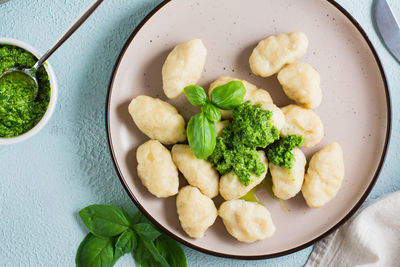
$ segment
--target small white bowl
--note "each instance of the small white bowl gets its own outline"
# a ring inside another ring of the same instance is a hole
[[[17,143],[28,139],[33,136],[41,130],[46,124],[49,120],[53,113],[55,109],[56,104],[58,95],[58,88],[56,78],[53,69],[47,61],[43,66],[44,66],[49,77],[51,94],[48,108],[40,121],[31,129],[27,132],[21,135],[15,137],[7,138],[0,138],[0,145],[7,145]],[[28,44],[18,40],[9,38],[0,38],[0,44],[6,44],[15,46],[19,47],[28,51],[38,58],[39,58],[43,55],[40,52]]]

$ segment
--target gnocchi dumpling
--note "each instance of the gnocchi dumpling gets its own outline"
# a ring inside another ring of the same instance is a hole
[[[216,128],[217,136],[218,137],[222,136],[222,132],[224,128],[228,126],[230,123],[230,121],[229,120],[225,120],[223,121],[219,121],[214,123]]]
[[[232,200],[222,203],[218,210],[218,214],[222,219],[225,226],[228,232],[239,241],[249,243],[264,239],[272,236],[276,229],[273,223],[270,212],[263,206],[257,203],[238,199],[236,200]]]
[[[313,109],[318,107],[321,103],[322,99],[322,94],[320,86],[320,75],[313,67],[308,64],[295,62],[285,66],[279,73],[277,77],[286,95],[297,103],[305,108]]]
[[[191,237],[196,239],[203,237],[204,233],[215,221],[217,217],[217,210],[213,201],[208,197],[204,195],[195,187],[189,186],[185,186],[179,190],[178,196],[176,201],[177,211],[181,225],[184,231]]]
[[[281,130],[285,124],[285,117],[281,109],[276,106],[276,105],[272,103],[268,103],[262,102],[261,105],[261,109],[264,110],[268,110],[272,112],[271,123],[274,126],[279,130]]]
[[[313,208],[321,207],[335,197],[341,186],[344,178],[344,169],[343,152],[341,146],[337,143],[334,142],[324,147],[312,156],[304,181],[302,188],[302,193],[308,205]]]
[[[227,174],[223,175],[220,180],[219,187],[219,191],[222,197],[226,200],[230,200],[237,199],[245,195],[253,188],[262,182],[266,175],[268,168],[268,161],[264,151],[258,151],[259,156],[261,161],[265,167],[265,171],[258,177],[252,173],[251,178],[252,182],[247,186],[243,185],[240,181],[236,174],[232,171]]]
[[[197,187],[203,194],[211,198],[215,198],[218,194],[219,173],[218,173],[209,161],[198,159],[194,154],[191,148],[187,145],[182,145],[178,144],[173,146],[171,152],[173,160],[178,168],[186,179],[190,185]]]
[[[162,68],[162,73],[163,89],[167,97],[172,99],[177,97],[182,94],[185,87],[192,84],[196,84],[200,78],[205,64],[207,52],[206,48],[200,39],[193,39],[193,40],[177,45],[169,54]]]
[[[254,74],[263,77],[268,77],[278,72],[285,64],[293,62],[304,55],[308,47],[308,38],[303,32],[293,32],[288,34],[282,34],[274,36],[271,36],[259,42],[253,51],[249,59],[250,67]]]
[[[160,198],[163,197],[168,197],[177,194],[179,185],[178,171],[172,159],[170,151],[159,142],[155,140],[150,140],[138,147],[136,155],[138,164],[137,169],[138,175],[145,187],[154,195]]]
[[[182,142],[186,140],[185,127],[185,123],[184,118],[180,115],[175,107],[157,98],[153,98],[145,95],[140,95],[132,100],[128,107],[130,115],[137,126],[141,131],[151,139],[155,139],[164,144],[174,144],[178,142]]]
[[[281,129],[280,134],[283,137],[292,134],[299,136],[304,136],[304,141],[302,146],[309,148],[314,146],[320,142],[323,137],[324,133],[322,121],[319,117],[314,111],[307,109],[301,107],[296,105],[289,105],[281,108],[285,116],[285,126]]]
[[[254,104],[265,103],[273,103],[273,101],[270,95],[266,90],[257,88],[255,85],[248,82],[244,80],[237,79],[229,76],[222,76],[210,84],[209,90],[208,93],[210,97],[211,95],[212,90],[217,87],[225,84],[233,80],[241,81],[244,85],[246,90],[246,93],[244,97],[243,102],[250,101],[254,106]],[[220,110],[222,118],[226,119],[230,119],[232,116],[232,110]]]
[[[294,160],[292,169],[286,169],[283,167],[279,166],[269,163],[269,166],[273,184],[272,189],[275,196],[283,200],[286,200],[291,198],[301,191],[302,185],[304,180],[306,160],[305,156],[301,150],[297,148],[293,148],[292,152],[294,156]]]

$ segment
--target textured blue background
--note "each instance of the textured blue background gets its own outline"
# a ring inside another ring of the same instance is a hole
[[[125,42],[135,27],[161,0],[107,0],[75,35],[49,60],[55,70],[59,85],[59,99],[55,113],[47,126],[33,138],[25,142],[7,147],[0,147],[0,266],[73,266],[77,247],[87,232],[77,216],[77,211],[89,204],[104,203],[119,205],[134,213],[135,208],[119,181],[115,172],[108,151],[104,123],[104,111],[107,88],[113,66]],[[0,7],[0,36],[15,38],[26,42],[44,52],[92,0],[12,0]],[[393,128],[391,145],[383,171],[370,197],[375,198],[386,193],[399,190],[400,126],[399,120],[400,114],[400,65],[392,58],[379,39],[374,29],[371,13],[372,0],[339,0],[341,4],[360,22],[373,42],[382,60],[390,84],[393,107]],[[302,266],[311,252],[311,248],[280,258],[260,261],[237,261],[209,256],[184,247],[190,266]],[[132,255],[127,255],[118,261],[117,266],[134,266]],[[400,0],[388,0],[397,14],[400,18]]]

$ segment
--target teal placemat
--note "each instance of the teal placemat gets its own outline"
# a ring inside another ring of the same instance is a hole
[[[142,0],[107,0],[86,23],[50,60],[55,70],[59,85],[59,98],[55,113],[47,126],[33,138],[20,144],[0,148],[0,266],[74,266],[75,253],[86,232],[76,212],[87,205],[97,203],[107,203],[121,206],[132,212],[136,209],[121,185],[112,165],[107,146],[105,130],[105,99],[112,68],[126,40],[135,27],[160,1]],[[85,8],[92,0],[12,0],[0,6],[0,36],[15,38],[26,42],[44,52]],[[393,126],[392,139],[386,162],[381,175],[370,197],[375,198],[383,194],[400,189],[400,170],[399,166],[400,148],[400,66],[390,55],[380,41],[374,29],[371,17],[372,1],[339,0],[341,4],[357,19],[367,32],[381,57],[390,84],[393,107]],[[269,260],[255,261],[240,261],[213,257],[185,248],[189,266],[302,266],[311,252],[311,248],[286,256]],[[134,261],[130,255],[125,255],[116,266],[134,266]],[[400,18],[400,0],[389,0],[396,13]]]

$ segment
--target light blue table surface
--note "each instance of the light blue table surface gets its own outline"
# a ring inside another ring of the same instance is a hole
[[[132,212],[136,209],[117,178],[107,147],[105,128],[105,99],[112,68],[125,42],[135,27],[161,0],[107,0],[75,35],[49,60],[55,70],[59,85],[59,98],[56,110],[48,125],[32,139],[19,144],[0,148],[0,266],[73,266],[77,247],[87,232],[76,213],[88,204],[103,203],[118,205]],[[15,38],[26,42],[44,52],[85,8],[92,0],[12,0],[0,6],[0,36]],[[382,173],[369,199],[400,189],[399,175],[400,139],[400,66],[384,47],[375,32],[371,17],[372,0],[339,0],[341,4],[360,22],[375,46],[382,61],[388,78],[393,104],[393,128],[390,147]],[[301,266],[306,262],[311,247],[290,255],[269,260],[243,261],[213,257],[184,247],[189,266]],[[115,266],[134,266],[132,255],[125,255]],[[389,0],[396,14],[400,17],[400,0]]]

